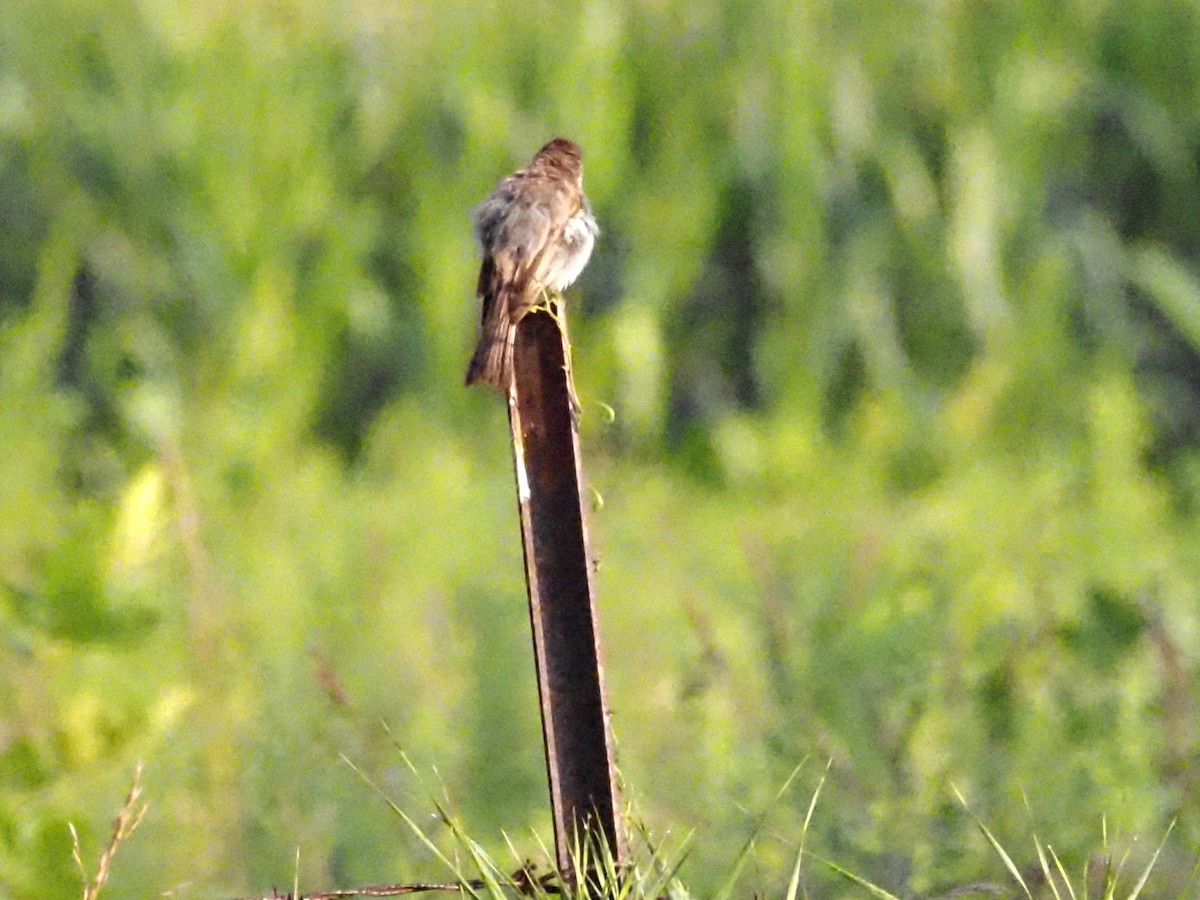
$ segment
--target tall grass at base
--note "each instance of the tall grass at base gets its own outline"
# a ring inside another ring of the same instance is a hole
[[[343,755],[343,760],[454,877],[448,882],[354,888],[303,894],[299,882],[299,850],[291,893],[271,897],[316,897],[385,896],[432,891],[461,893],[478,900],[510,900],[517,897],[565,900],[692,900],[678,875],[691,848],[692,832],[674,847],[654,841],[645,826],[627,816],[632,838],[627,860],[616,860],[607,842],[592,832],[579,837],[570,849],[571,871],[557,871],[554,851],[538,840],[542,861],[537,864],[524,858],[506,833],[505,840],[514,861],[505,867],[467,832],[442,792],[428,791],[439,824],[450,833],[453,850],[449,851],[353,762]],[[984,881],[961,885],[930,896],[928,900],[948,900],[987,895],[1042,900],[1141,900],[1176,823],[1172,820],[1147,862],[1136,873],[1128,871],[1132,846],[1119,853],[1111,843],[1107,819],[1101,818],[1101,853],[1088,858],[1074,881],[1055,848],[1030,828],[1036,863],[1022,867],[971,807],[956,786],[951,785],[955,795],[1011,878],[1010,887]],[[808,849],[808,834],[830,767],[828,763],[813,791],[799,832],[796,855],[782,900],[808,898],[803,881],[805,858],[812,857],[864,895],[881,900],[898,900],[902,898],[841,865]],[[94,900],[107,883],[116,851],[135,832],[148,807],[141,801],[140,762],[127,795],[114,823],[111,839],[93,876],[86,873],[80,839],[72,826],[73,856],[83,879],[83,900]],[[789,775],[772,800],[756,818],[750,833],[731,865],[726,879],[711,900],[729,900],[741,896],[767,897],[762,892],[738,893],[739,883],[765,829],[770,810],[782,800],[809,759],[805,758]],[[1176,897],[1185,900],[1200,873],[1199,859]],[[404,750],[397,748],[404,765],[421,782],[425,781]]]
[[[540,866],[523,859],[506,834],[505,838],[517,868],[510,872],[469,835],[446,802],[430,791],[438,822],[448,830],[456,848],[463,853],[465,861],[444,851],[432,835],[349,759],[343,759],[455,878],[459,890],[477,900],[496,900],[517,896],[571,900],[690,900],[691,895],[677,876],[690,850],[692,832],[673,848],[654,840],[644,826],[630,820],[632,839],[627,861],[617,862],[607,842],[592,833],[576,841],[570,851],[573,874],[558,872],[553,866],[554,852],[541,843],[543,862]],[[730,900],[735,897],[741,877],[763,833],[770,810],[784,797],[807,762],[807,757],[793,769],[765,810],[758,815],[750,834],[730,866],[729,876],[713,896],[713,900]],[[784,899],[796,900],[807,895],[801,884],[808,833],[829,768],[828,763],[809,801]],[[411,773],[422,778],[407,755],[401,750],[401,758]]]
[[[448,803],[430,791],[438,822],[450,832],[454,845],[464,856],[448,855],[422,826],[346,756],[344,760],[451,874],[460,891],[477,900],[506,900],[515,896],[569,900],[657,900],[664,897],[674,900],[687,900],[689,895],[676,876],[686,857],[691,838],[690,834],[676,847],[668,849],[665,844],[656,844],[644,828],[635,827],[627,861],[617,862],[608,843],[592,833],[576,840],[570,851],[573,875],[557,871],[553,864],[554,853],[542,843],[542,863],[534,863],[522,858],[506,834],[505,839],[512,854],[515,868],[509,871],[468,834]],[[415,776],[421,777],[409,757],[401,751],[402,761]]]
[[[1076,889],[1061,860],[1051,845],[1042,842],[1036,830],[1031,831],[1038,862],[1038,871],[1046,886],[1046,892],[1056,900],[1089,900],[1092,882],[1099,879],[1099,900],[1117,900],[1119,884],[1131,851],[1126,850],[1114,866],[1114,856],[1109,843],[1106,817],[1102,822],[1102,853],[1099,859],[1100,867],[1097,873],[1094,857],[1086,861]],[[981,819],[973,812],[960,791],[954,787],[957,798],[1003,863],[1026,897],[1032,900],[1035,895],[1008,853]],[[1175,825],[1173,819],[1160,842],[1127,896],[1127,900],[1138,900]]]
[[[1110,844],[1106,817],[1101,822],[1101,853],[1086,860],[1078,877],[1074,882],[1060,857],[1051,844],[1043,842],[1036,829],[1030,830],[1037,862],[1035,867],[1020,867],[991,830],[971,808],[957,787],[952,786],[954,793],[1010,876],[1020,896],[1033,900],[1140,900],[1176,822],[1172,821],[1151,856],[1125,893],[1128,879],[1123,879],[1132,848],[1127,849],[1117,858]],[[902,900],[897,895],[828,859],[811,854],[832,871],[863,891],[863,895],[883,900]],[[981,881],[956,887],[933,896],[932,900],[987,895],[1009,897],[1012,892],[999,884]],[[1199,859],[1177,896],[1177,900],[1185,900],[1200,871]],[[795,900],[790,890],[786,900]]]
[[[431,794],[437,815],[468,862],[451,859],[425,830],[348,759],[347,763],[380,796],[415,835],[452,872],[462,892],[478,900],[499,900],[516,896],[573,900],[690,900],[691,895],[677,876],[690,848],[692,833],[672,850],[654,842],[645,828],[636,825],[629,860],[618,863],[606,842],[591,835],[575,844],[571,851],[575,879],[555,870],[552,851],[542,843],[543,867],[523,860],[511,842],[507,842],[517,867],[509,873],[468,834],[447,804]],[[1036,829],[1030,830],[1037,864],[1021,868],[991,830],[971,808],[957,788],[951,788],[1011,878],[1012,888],[986,880],[961,885],[931,896],[931,900],[947,900],[975,896],[1018,896],[1033,900],[1141,900],[1176,822],[1170,824],[1151,856],[1136,875],[1127,872],[1131,848],[1118,855],[1110,843],[1106,818],[1101,821],[1101,853],[1086,860],[1075,881],[1052,845],[1043,841]],[[806,857],[813,858],[862,892],[862,896],[885,900],[903,900],[899,896],[807,848],[808,833],[830,768],[827,764],[811,796],[799,834],[797,852],[782,900],[801,900],[809,895],[803,884]],[[807,757],[791,772],[765,811],[761,812],[712,900],[731,900],[738,895],[739,883],[764,831],[769,811],[783,798],[806,763]],[[1185,900],[1200,871],[1199,860],[1177,898]],[[404,763],[414,775],[418,774],[410,759],[401,752]]]

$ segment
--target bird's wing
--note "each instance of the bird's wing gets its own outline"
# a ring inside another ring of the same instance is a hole
[[[491,246],[491,255],[502,280],[512,289],[508,312],[514,322],[522,317],[532,301],[530,294],[533,286],[544,281],[544,272],[571,212],[566,209],[562,193],[552,180],[529,176],[510,196],[511,200],[497,222]]]
[[[484,255],[477,284],[477,296],[482,298],[481,321],[487,323],[496,300],[497,292],[498,273],[494,261],[490,255]]]

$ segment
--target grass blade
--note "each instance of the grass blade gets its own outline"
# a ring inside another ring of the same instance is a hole
[[[833,862],[813,853],[812,856],[844,878],[864,889],[879,900],[901,900],[897,896],[849,871]]]
[[[1033,896],[1029,888],[1015,864],[999,842],[982,821],[970,808],[963,796],[956,786],[952,784],[951,786],[963,807],[973,819],[993,849],[999,856],[1012,876],[1020,886],[1029,900],[1033,900]]]
[[[446,866],[449,871],[453,872],[462,884],[464,890],[477,900],[483,900],[461,871],[461,868],[451,861],[433,841],[425,834],[424,830],[363,771],[344,754],[340,754],[342,759],[376,795],[380,797],[396,815],[400,818],[435,857]]]
[[[1042,873],[1054,896],[1055,900],[1062,900],[1053,872],[1049,868],[1048,860],[1041,843],[1036,833],[1033,836],[1035,847]]]
[[[649,863],[656,873],[654,879],[646,881],[644,893],[646,897],[657,898],[667,893],[670,884],[676,877],[690,851],[694,832],[689,832],[682,842],[669,865],[664,863],[664,857],[665,851],[661,847],[654,850]]]
[[[815,811],[816,805],[832,763],[832,759],[830,759],[813,793],[802,827],[797,857],[791,875],[785,900],[794,900],[798,897],[801,871],[808,829]]]
[[[754,828],[739,853],[729,876],[718,892],[714,896],[714,900],[730,900],[747,862],[765,825],[767,816],[772,805],[780,800],[786,793],[794,780],[809,759],[807,755],[792,771],[776,795],[773,802],[759,815]]]
[[[1178,896],[1177,900],[1184,900],[1185,897],[1189,896],[1188,892],[1200,871],[1200,856],[1198,856],[1196,861],[1183,888]]]
[[[1166,842],[1177,821],[1173,819],[1170,824],[1158,846],[1141,875],[1132,892],[1129,896],[1129,900],[1137,900],[1148,879],[1151,872],[1155,866]]]
[[[1066,886],[1072,900],[1077,900],[1076,894],[1071,884],[1064,867],[1060,859],[1051,845],[1046,845],[1058,872]],[[1084,879],[1083,888],[1085,895],[1085,900],[1087,888],[1086,884],[1087,866],[1085,861]]]

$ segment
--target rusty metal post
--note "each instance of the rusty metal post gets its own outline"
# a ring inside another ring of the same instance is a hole
[[[625,857],[625,841],[621,825],[609,711],[606,700],[583,495],[584,488],[578,438],[571,412],[569,347],[560,303],[557,317],[541,311],[528,313],[518,326],[514,356],[514,384],[509,407],[530,610],[558,865],[561,872],[572,875],[571,848],[602,836],[618,862]]]

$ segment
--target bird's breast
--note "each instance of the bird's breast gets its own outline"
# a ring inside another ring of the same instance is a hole
[[[578,278],[590,258],[599,229],[594,217],[585,205],[568,220],[559,239],[559,243],[547,268],[545,283],[546,287],[553,292],[561,292]]]

